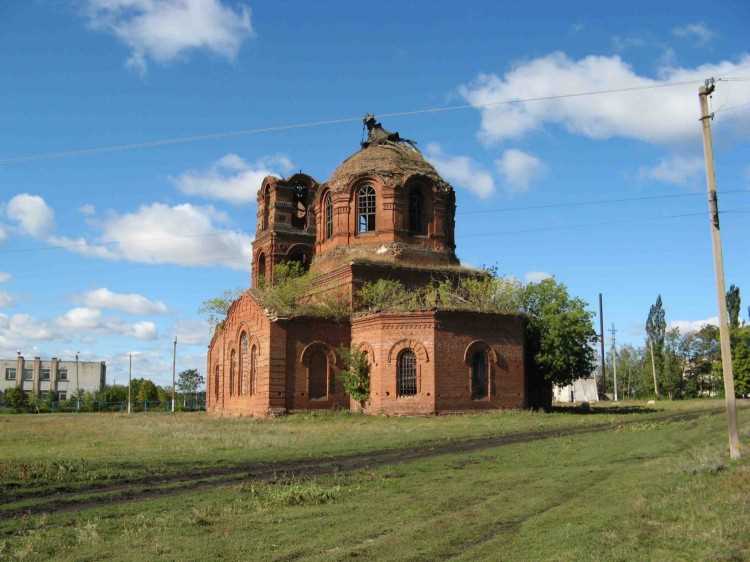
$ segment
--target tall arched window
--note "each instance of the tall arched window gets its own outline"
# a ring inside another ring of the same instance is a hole
[[[264,191],[263,198],[263,206],[262,225],[262,229],[264,230],[268,229],[269,225],[270,205],[270,187],[266,186]]]
[[[413,396],[417,394],[417,367],[416,356],[413,350],[409,349],[405,349],[399,355],[397,361],[397,396]]]
[[[257,279],[256,286],[261,287],[265,284],[266,276],[266,261],[264,253],[261,253],[258,258],[256,271],[257,275]]]
[[[489,391],[488,385],[489,385],[488,369],[487,352],[483,350],[481,351],[476,351],[472,354],[471,361],[471,385],[472,399],[477,400],[487,398]]]
[[[409,194],[409,230],[411,234],[423,235],[427,232],[425,228],[426,224],[424,214],[424,205],[422,192],[419,188],[413,187]]]
[[[324,198],[323,206],[324,212],[324,238],[329,239],[333,236],[333,206],[331,193],[327,192]]]
[[[239,375],[239,385],[238,383],[239,390],[238,394],[243,395],[249,393],[249,351],[247,334],[243,332],[240,339]]]
[[[258,350],[256,345],[254,344],[251,349],[250,356],[250,393],[254,395],[256,393],[257,379],[257,356]]]
[[[220,369],[219,365],[216,365],[215,369],[214,388],[214,396],[217,401],[218,401],[220,393]]]
[[[328,363],[328,359],[324,349],[321,347],[316,347],[311,350],[308,362],[308,390],[310,399],[323,399],[327,397]]]
[[[230,396],[234,395],[235,391],[236,379],[236,353],[233,349],[230,354],[230,365],[229,388],[229,392]]]
[[[360,233],[375,231],[376,209],[376,196],[374,188],[368,184],[359,189],[357,196],[357,232]]]

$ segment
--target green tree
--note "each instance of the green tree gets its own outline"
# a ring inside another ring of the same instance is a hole
[[[739,328],[740,324],[741,299],[740,294],[740,289],[736,285],[732,284],[726,294],[726,302],[729,319],[730,328],[735,329]]]
[[[10,388],[5,391],[4,396],[5,403],[11,408],[18,412],[27,410],[29,404],[28,397],[20,388],[14,387],[15,388]]]
[[[564,285],[552,279],[546,279],[541,282],[527,285],[523,292],[523,310],[528,315],[527,330],[527,345],[534,368],[545,380],[558,385],[566,385],[578,378],[589,376],[596,366],[594,345],[596,341],[596,334],[592,323],[593,315],[586,307],[586,303],[581,299],[571,297]]]
[[[226,290],[221,296],[204,300],[199,308],[199,313],[205,316],[212,330],[225,318],[230,306],[242,293],[242,289]]]
[[[745,326],[735,330],[732,339],[733,372],[735,381],[735,392],[738,397],[745,397],[750,395],[750,326]]]
[[[370,375],[369,371],[370,367],[366,352],[353,347],[349,347],[341,346],[338,351],[343,363],[343,369],[339,371],[338,376],[346,393],[363,407],[370,396]]]
[[[151,381],[147,379],[141,379],[136,399],[141,402],[148,401],[156,401],[158,398],[158,390],[156,385]]]

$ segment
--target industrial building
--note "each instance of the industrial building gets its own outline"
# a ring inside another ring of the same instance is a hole
[[[28,360],[19,354],[15,359],[0,359],[0,391],[16,387],[21,388],[29,395],[47,397],[51,394],[57,400],[65,400],[75,395],[77,389],[87,392],[95,392],[104,389],[106,378],[106,366],[104,361],[90,361],[62,360],[54,357],[49,360],[42,360],[39,356]]]

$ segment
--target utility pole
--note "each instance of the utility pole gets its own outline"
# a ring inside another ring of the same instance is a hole
[[[606,387],[605,376],[606,372],[605,361],[605,351],[604,328],[603,305],[603,297],[601,293],[599,293],[599,309],[600,331],[599,338],[600,344],[601,366],[601,378],[600,383],[603,394],[606,394]]]
[[[649,342],[651,359],[652,369],[653,380],[654,386],[655,398],[658,399],[659,395],[657,383],[657,379],[655,365],[654,350],[653,345],[653,341],[649,336]]]
[[[741,455],[738,432],[734,383],[732,365],[731,345],[726,302],[726,296],[719,214],[714,165],[711,129],[711,120],[714,115],[709,113],[708,97],[715,89],[715,82],[713,78],[706,80],[705,85],[700,87],[699,94],[706,172],[710,225],[719,312],[719,322],[722,364],[728,425],[728,431],[730,455],[731,459],[739,459]]]
[[[76,389],[77,407],[77,411],[80,411],[80,399],[79,376],[79,353],[81,352],[76,352],[75,361],[76,359]]]
[[[612,338],[612,351],[613,371],[614,393],[614,401],[618,401],[617,375],[617,362],[616,341],[615,337],[616,331],[614,322],[610,331]]]
[[[176,335],[173,344],[173,357],[172,380],[172,395],[171,412],[175,414],[175,401],[176,397],[175,382],[176,360],[176,354],[177,338]]]
[[[132,399],[131,395],[132,383],[132,352],[129,355],[129,365],[128,388],[128,398],[127,413],[131,415],[131,407]]]

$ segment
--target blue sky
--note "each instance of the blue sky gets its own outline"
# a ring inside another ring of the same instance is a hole
[[[382,119],[386,127],[414,140],[457,191],[457,253],[469,265],[497,264],[503,273],[527,280],[553,275],[594,306],[599,291],[605,295],[607,325],[615,321],[621,342],[640,342],[649,306],[661,292],[670,322],[687,329],[717,315],[699,131],[697,87],[705,77],[750,78],[750,50],[746,41],[750,7],[746,2],[678,2],[580,3],[414,2],[351,3],[236,2],[228,0],[38,0],[0,4],[0,354],[72,356],[108,360],[110,374],[123,381],[129,352],[136,352],[136,374],[167,383],[171,365],[171,338],[179,336],[178,368],[204,367],[207,330],[196,311],[204,299],[249,283],[247,260],[255,225],[255,191],[262,175],[302,170],[323,182],[338,163],[358,148],[362,126],[355,122],[138,149],[49,157],[48,153],[325,120],[467,104],[473,108]],[[750,174],[750,80],[719,81],[713,104],[717,170],[728,281],[743,287],[750,305],[750,266],[747,259]],[[686,86],[480,108],[499,100],[652,85],[660,81],[689,81]],[[615,203],[529,209],[534,206],[653,196],[666,197]]]

